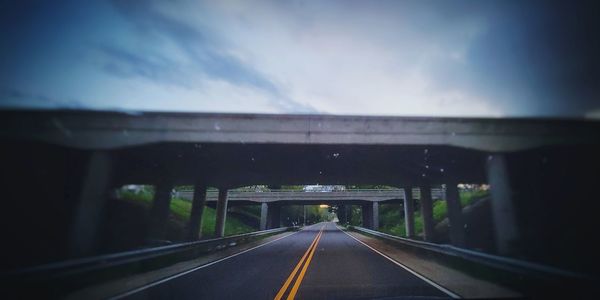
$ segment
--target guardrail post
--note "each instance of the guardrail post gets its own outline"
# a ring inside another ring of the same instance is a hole
[[[267,228],[267,224],[268,208],[268,204],[263,202],[262,204],[261,202],[261,207],[260,226],[260,230],[266,230]]]
[[[98,230],[102,221],[104,207],[108,196],[107,192],[109,188],[113,161],[109,153],[104,151],[93,151],[90,156],[82,187],[80,193],[72,224],[70,230],[69,250],[72,257],[87,255],[93,252],[98,240]]]
[[[205,206],[206,198],[206,186],[202,184],[195,184],[194,187],[192,205],[188,227],[187,240],[196,240],[201,238],[202,234],[202,217]]]
[[[165,238],[166,234],[166,230],[168,217],[170,209],[171,195],[172,190],[174,186],[171,182],[164,182],[158,184],[156,188],[152,206],[150,213],[150,225],[148,237],[151,240],[161,240]]]
[[[492,216],[494,220],[494,226],[496,243],[496,247],[499,254],[504,255],[515,253],[514,244],[518,239],[518,228],[516,220],[516,214],[512,197],[511,190],[506,163],[506,158],[501,154],[495,154],[488,157],[487,168],[487,175],[491,190],[491,198]]]
[[[405,226],[406,236],[412,239],[415,235],[414,222],[414,201],[412,193],[412,187],[404,187],[403,189],[404,197],[403,195],[404,203],[404,208]]]
[[[465,247],[466,245],[464,223],[458,188],[456,182],[452,182],[446,185],[446,194],[447,208],[450,230],[450,240],[452,245],[459,247]]]
[[[216,214],[215,237],[223,237],[225,232],[225,228],[227,208],[227,195],[228,191],[227,188],[221,187],[219,188],[218,197],[216,210]]]
[[[421,212],[423,219],[423,230],[424,240],[430,242],[434,242],[434,234],[433,211],[431,195],[431,189],[429,185],[424,185],[420,187],[420,200]]]

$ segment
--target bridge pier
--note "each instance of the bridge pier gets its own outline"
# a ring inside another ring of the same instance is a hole
[[[339,204],[341,205],[338,205],[337,216],[340,224],[345,224],[348,222],[347,213],[347,206],[343,204]]]
[[[206,200],[206,186],[201,184],[195,184],[194,187],[192,205],[188,227],[187,238],[189,240],[199,240],[202,236],[202,217],[205,206]]]
[[[505,255],[513,254],[516,250],[514,245],[519,237],[518,227],[516,219],[516,213],[512,196],[505,156],[500,154],[495,154],[489,157],[487,164],[487,175],[491,190],[491,200],[492,215],[494,222],[494,230],[498,254]]]
[[[150,212],[150,227],[148,233],[148,238],[150,241],[157,240],[162,240],[166,238],[166,230],[168,217],[170,209],[171,193],[174,186],[171,182],[162,182],[155,186],[155,193],[152,206]]]
[[[259,230],[266,230],[267,228],[267,224],[268,208],[268,204],[263,202],[262,204],[261,202],[261,207],[260,226]]]
[[[83,182],[83,186],[80,191],[77,207],[74,216],[69,239],[69,252],[72,257],[84,256],[92,253],[97,246],[98,238],[98,230],[101,224],[105,205],[108,196],[107,192],[109,188],[113,162],[112,158],[108,152],[102,151],[95,151],[91,153],[85,173]]]
[[[424,240],[430,242],[434,242],[434,232],[433,211],[431,193],[431,187],[428,185],[421,185],[420,188],[420,207],[423,220],[423,232]]]
[[[224,236],[225,230],[226,219],[227,209],[227,197],[228,189],[224,187],[220,187],[218,190],[218,197],[216,209],[216,218],[215,233],[215,237],[219,238]]]
[[[450,240],[452,245],[459,247],[465,247],[466,245],[464,222],[457,183],[453,182],[446,185],[446,194],[447,208],[450,230]]]
[[[372,229],[374,230],[378,230],[379,228],[379,202],[373,202],[372,205]]]
[[[267,220],[267,225],[269,229],[279,228],[281,225],[281,205],[277,203],[269,203],[268,205]]]
[[[366,228],[373,229],[373,206],[370,202],[369,204],[365,204],[361,205],[362,209],[362,226]]]
[[[405,227],[406,235],[408,238],[412,238],[415,236],[414,221],[414,201],[412,193],[412,187],[403,187],[404,197],[404,205]]]

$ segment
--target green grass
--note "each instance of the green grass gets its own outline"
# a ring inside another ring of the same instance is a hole
[[[170,213],[175,220],[182,224],[187,224],[191,210],[191,202],[183,199],[173,198],[170,204]],[[214,237],[215,224],[216,216],[215,209],[209,207],[205,207],[202,218],[202,237],[207,238]],[[153,193],[150,191],[144,191],[137,193],[126,191],[122,191],[119,196],[125,200],[139,203],[148,209],[151,207],[153,199]],[[225,235],[232,235],[256,231],[257,229],[247,225],[234,217],[230,216],[226,217],[225,231]]]
[[[380,219],[382,224],[379,229],[383,232],[398,236],[406,237],[406,232],[403,215],[402,217],[397,209],[398,212],[390,211],[386,213],[386,216],[381,216]],[[474,191],[460,191],[459,198],[463,208],[473,203],[475,200],[488,194],[488,191],[478,190]],[[433,216],[435,225],[447,217],[447,205],[446,201],[438,200],[433,202]],[[420,212],[415,212],[415,232],[417,235],[423,231],[423,219]],[[390,219],[397,220],[396,222],[390,221]]]

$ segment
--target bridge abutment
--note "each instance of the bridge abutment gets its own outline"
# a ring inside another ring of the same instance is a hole
[[[373,202],[372,205],[372,229],[374,230],[378,230],[379,228],[379,202]]]

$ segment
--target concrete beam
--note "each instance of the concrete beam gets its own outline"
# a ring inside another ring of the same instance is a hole
[[[225,232],[226,217],[227,211],[227,196],[228,192],[227,188],[220,187],[219,190],[217,205],[216,210],[216,214],[215,237],[223,237]]]
[[[187,113],[155,113],[131,114],[108,112],[74,111],[0,111],[0,137],[33,139],[66,146],[89,149],[106,149],[145,144],[166,142],[253,143],[316,144],[438,145],[448,145],[488,151],[513,151],[553,144],[585,143],[591,140],[597,140],[600,129],[600,122],[565,120],[508,119],[404,117],[343,116],[321,115],[275,115],[253,114]],[[66,127],[70,131],[68,135],[64,133]]]
[[[450,183],[446,185],[446,194],[447,208],[450,230],[450,240],[452,245],[459,247],[466,247],[466,240],[465,233],[464,222],[457,183]]]
[[[105,151],[95,151],[91,153],[80,193],[71,228],[69,245],[71,257],[77,257],[92,254],[96,247],[99,239],[98,232],[100,226],[104,215],[104,209],[107,198],[109,197],[107,192],[109,188],[111,174],[113,166],[113,161],[109,153]]]
[[[421,212],[423,219],[423,230],[424,240],[430,242],[434,242],[434,230],[433,211],[431,195],[431,189],[429,185],[424,185],[420,187],[420,196]]]
[[[414,201],[412,193],[412,187],[403,187],[404,195],[404,205],[405,229],[407,237],[412,238],[415,236],[414,221]]]
[[[195,184],[194,187],[192,205],[188,227],[187,238],[189,240],[197,240],[201,238],[202,234],[202,217],[205,206],[206,200],[206,193],[207,189],[205,185],[201,184]]]
[[[174,185],[169,182],[164,182],[158,184],[155,188],[155,193],[152,207],[150,211],[150,227],[148,233],[148,239],[151,241],[158,240],[162,240],[166,238],[167,223],[170,210],[171,195]]]
[[[260,230],[266,230],[267,228],[267,224],[268,208],[268,204],[266,203],[261,203],[261,207],[260,226]]]
[[[519,233],[516,218],[516,211],[514,206],[506,160],[505,156],[501,154],[495,154],[488,157],[487,168],[488,181],[491,189],[491,199],[492,214],[494,221],[495,237],[497,250],[499,254],[504,255],[516,254],[515,243],[519,238]]]

